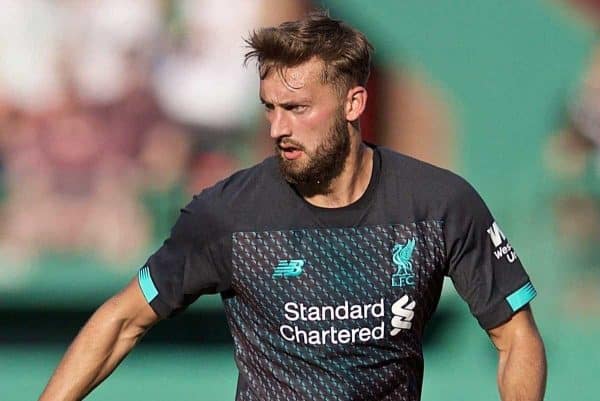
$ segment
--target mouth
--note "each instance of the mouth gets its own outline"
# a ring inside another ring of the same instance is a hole
[[[303,151],[300,147],[289,144],[279,144],[278,147],[281,152],[283,157],[287,160],[295,160],[301,157]]]

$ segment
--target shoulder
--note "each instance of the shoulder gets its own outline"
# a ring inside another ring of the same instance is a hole
[[[215,213],[225,213],[243,208],[247,205],[253,205],[261,201],[268,193],[277,191],[277,188],[280,184],[277,173],[277,161],[273,156],[260,163],[248,168],[237,171],[230,176],[205,189],[194,197],[192,201],[187,207],[193,210],[202,210],[204,213],[208,212]]]
[[[435,166],[420,160],[396,152],[386,148],[379,148],[382,160],[382,171],[385,179],[389,182],[410,191],[413,195],[432,200],[440,199],[448,202],[466,197],[477,195],[475,189],[461,176],[449,170]]]

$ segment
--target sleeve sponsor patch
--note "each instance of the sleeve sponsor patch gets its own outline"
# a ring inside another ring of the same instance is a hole
[[[496,222],[494,221],[491,227],[487,228],[487,232],[494,247],[493,253],[496,259],[499,260],[505,257],[509,263],[513,263],[517,258],[516,253],[504,234]]]

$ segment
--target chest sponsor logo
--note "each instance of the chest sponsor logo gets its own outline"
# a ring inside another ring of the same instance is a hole
[[[413,267],[411,260],[416,243],[416,239],[410,239],[404,244],[395,244],[392,253],[392,260],[398,269],[392,276],[392,287],[415,286]]]
[[[386,313],[384,297],[372,303],[364,304],[351,304],[347,301],[338,305],[314,305],[308,306],[302,303],[292,302],[285,303],[283,308],[285,324],[280,325],[279,332],[283,339],[290,342],[313,345],[340,344],[350,344],[383,339],[387,332],[392,337],[404,330],[411,330],[416,302],[411,300],[406,294],[392,304],[391,311]],[[307,328],[311,322],[321,322],[326,321],[331,322],[331,327],[316,329]],[[347,322],[346,327],[341,327],[340,321]],[[391,330],[385,328],[389,323]]]
[[[491,227],[486,230],[494,247],[493,253],[497,260],[499,260],[505,257],[509,263],[513,263],[517,258],[516,253],[509,242],[508,242],[506,237],[496,222],[494,221]]]
[[[278,264],[275,268],[272,274],[272,278],[292,278],[300,276],[303,272],[303,268],[305,261],[301,259],[292,259],[288,260],[280,260]]]
[[[412,325],[412,321],[415,313],[414,310],[416,303],[414,300],[409,303],[409,298],[406,294],[393,304],[391,310],[394,316],[392,317],[391,324],[393,328],[390,333],[391,337],[397,335],[400,331],[405,330],[411,329]]]

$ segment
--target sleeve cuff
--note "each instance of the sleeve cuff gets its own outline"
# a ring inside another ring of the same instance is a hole
[[[515,312],[520,309],[534,299],[537,293],[531,282],[527,282],[526,284],[521,287],[505,298],[511,308],[513,312]]]
[[[486,312],[476,317],[481,327],[486,330],[489,330],[496,327],[509,320],[514,314],[532,301],[536,297],[537,293],[531,282],[528,281],[517,289],[504,298]]]
[[[138,275],[138,280],[140,288],[147,302],[150,303],[158,295],[158,291],[151,277],[149,268],[147,265],[139,270]]]
[[[138,271],[138,284],[145,299],[155,312],[162,318],[166,318],[170,316],[172,309],[159,297],[159,293],[150,273],[150,269],[148,265],[146,265]]]

